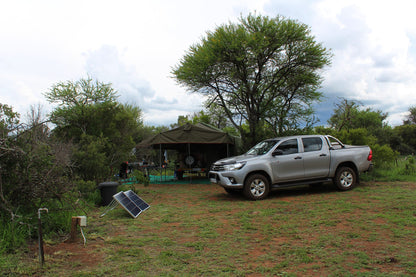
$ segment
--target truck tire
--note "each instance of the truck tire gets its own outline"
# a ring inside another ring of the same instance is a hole
[[[261,200],[267,197],[268,196],[270,187],[268,179],[263,175],[261,174],[253,174],[246,179],[243,191],[244,195],[248,198],[252,200]]]
[[[334,179],[334,183],[339,190],[344,191],[349,190],[355,187],[357,181],[356,172],[351,168],[346,166],[344,167],[340,167],[337,171]]]

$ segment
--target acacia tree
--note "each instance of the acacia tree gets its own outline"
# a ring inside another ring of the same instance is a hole
[[[268,125],[278,129],[277,134],[294,122],[311,115],[312,110],[306,114],[293,112],[300,111],[301,107],[319,99],[320,93],[316,92],[321,82],[319,70],[330,63],[330,52],[319,43],[315,42],[308,26],[297,21],[280,17],[272,18],[250,14],[246,18],[240,17],[238,25],[231,23],[218,27],[215,31],[207,33],[200,43],[193,45],[172,72],[178,83],[186,87],[192,92],[197,92],[208,96],[208,105],[214,104],[223,109],[229,120],[241,134],[243,141],[246,146],[254,144],[264,136],[264,127]]]
[[[379,110],[373,110],[369,108],[364,109],[361,104],[353,100],[348,100],[342,97],[339,102],[335,104],[336,108],[334,109],[334,113],[328,121],[331,127],[338,131],[344,130],[348,132],[350,129],[365,128],[369,130],[374,133],[381,129],[386,127],[388,125],[384,122],[389,114],[383,112]]]
[[[69,81],[56,84],[45,95],[49,102],[59,104],[51,114],[51,120],[56,126],[53,132],[59,139],[74,143],[75,147],[73,157],[76,164],[77,173],[85,180],[92,180],[99,181],[108,177],[111,172],[111,168],[118,168],[121,162],[127,160],[131,155],[140,131],[143,126],[140,107],[117,103],[117,92],[108,84],[87,78],[74,82]]]

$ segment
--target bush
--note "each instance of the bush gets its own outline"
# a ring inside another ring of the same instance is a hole
[[[343,130],[335,134],[336,137],[341,140],[344,144],[357,145],[373,145],[376,143],[377,139],[366,130],[368,129],[360,128],[356,128],[358,129]]]
[[[402,169],[403,174],[407,175],[411,175],[415,173],[416,171],[416,167],[415,160],[413,156],[409,156],[407,157],[406,157],[404,166],[403,171]]]
[[[7,219],[2,218],[0,226],[0,238],[1,242],[0,247],[0,254],[13,252],[16,249],[26,244],[26,239],[29,233],[28,227],[27,225],[23,225],[16,221],[10,221]]]
[[[76,183],[76,187],[83,199],[89,203],[93,203],[95,205],[99,205],[101,200],[100,192],[99,191],[95,182],[91,181],[77,180]]]
[[[398,152],[393,150],[390,146],[386,145],[379,146],[381,145],[377,144],[376,144],[371,147],[373,151],[373,157],[374,165],[377,167],[384,167],[392,164],[397,162],[397,158],[399,157],[399,153]]]
[[[148,176],[145,176],[143,172],[139,170],[135,170],[132,174],[135,179],[135,182],[138,184],[144,184],[144,186],[148,186],[150,182],[150,180]]]

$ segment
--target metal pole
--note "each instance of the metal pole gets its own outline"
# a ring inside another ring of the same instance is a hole
[[[38,233],[39,251],[39,261],[41,266],[45,265],[44,264],[44,252],[43,245],[42,228],[41,215],[41,211],[46,211],[48,214],[48,209],[46,208],[39,208],[38,211]]]
[[[162,153],[161,155],[162,148],[162,144],[160,144],[159,159],[160,175],[160,182],[162,182]]]
[[[192,168],[192,164],[189,164],[190,173],[189,175],[190,179],[190,183],[192,183],[192,175],[193,173]],[[191,146],[189,142],[188,145],[188,156],[191,156]]]

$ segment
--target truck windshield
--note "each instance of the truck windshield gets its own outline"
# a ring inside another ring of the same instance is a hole
[[[246,154],[251,155],[262,155],[266,153],[271,150],[272,147],[276,145],[279,141],[280,140],[267,140],[259,143],[250,149]]]

